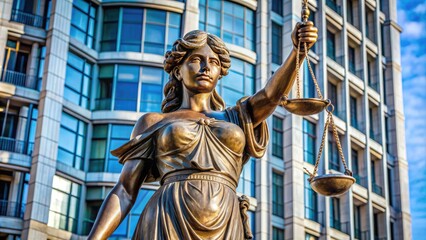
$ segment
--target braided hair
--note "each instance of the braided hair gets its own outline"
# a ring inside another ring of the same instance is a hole
[[[182,64],[185,58],[189,56],[193,50],[200,48],[207,43],[212,50],[217,54],[221,63],[221,76],[224,76],[228,74],[228,70],[231,65],[231,61],[229,52],[224,43],[219,37],[200,30],[195,30],[188,33],[182,38],[175,41],[171,51],[167,51],[165,55],[164,65],[164,69],[169,75],[169,79],[164,88],[164,92],[165,98],[162,103],[162,112],[166,113],[178,110],[182,103],[183,93],[183,89],[182,82],[177,79],[174,74],[174,69]],[[214,88],[211,99],[211,106],[213,110],[220,111],[225,108],[225,102]]]

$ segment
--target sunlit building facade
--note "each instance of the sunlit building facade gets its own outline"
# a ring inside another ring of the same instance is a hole
[[[0,239],[83,239],[90,230],[103,200],[118,179],[122,167],[109,151],[128,141],[134,123],[146,112],[160,112],[163,88],[169,77],[162,69],[163,56],[177,38],[194,29],[201,29],[220,36],[228,46],[232,59],[230,73],[219,82],[217,89],[230,107],[243,96],[251,95],[262,87],[292,49],[291,32],[300,17],[301,1],[262,1],[188,0],[184,1],[152,0],[0,0]],[[324,95],[335,103],[335,120],[349,167],[357,180],[351,191],[337,198],[319,196],[310,188],[304,168],[312,170],[320,142],[325,119],[323,114],[303,117],[290,114],[280,106],[268,120],[271,139],[267,153],[262,159],[250,159],[241,176],[237,191],[250,197],[250,224],[256,239],[411,239],[411,232],[401,79],[399,35],[401,30],[396,22],[396,2],[389,0],[310,0],[311,18],[319,29],[319,40],[310,53],[314,71]],[[132,210],[110,239],[130,239],[139,217],[158,184],[144,184]],[[320,174],[344,171],[331,134],[326,141],[325,151],[319,169]],[[316,92],[306,67],[301,67],[303,97],[316,97]]]

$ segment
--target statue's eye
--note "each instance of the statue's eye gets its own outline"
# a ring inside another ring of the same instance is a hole
[[[216,65],[220,65],[219,61],[216,59],[211,59],[210,61],[211,63]]]
[[[190,62],[196,63],[194,62],[199,62],[202,60],[198,57],[193,57]]]

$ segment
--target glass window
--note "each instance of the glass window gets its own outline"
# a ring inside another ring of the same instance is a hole
[[[280,217],[284,217],[284,182],[283,175],[273,172],[272,177],[272,210],[273,214]]]
[[[349,70],[350,72],[355,74],[356,72],[356,64],[355,53],[355,49],[353,47],[349,46],[348,47],[348,56],[349,66]]]
[[[136,111],[137,101],[138,95],[139,75],[140,67],[133,65],[119,65],[115,90],[114,110],[121,110]]]
[[[305,240],[318,240],[318,237],[314,236],[310,234],[306,233],[305,236]]]
[[[161,68],[132,65],[105,65],[100,67],[99,78],[99,86],[95,103],[95,110],[111,110],[112,106],[114,110],[136,111],[145,112],[160,112],[161,110],[163,84],[168,77],[168,74]]]
[[[277,64],[280,65],[282,64],[282,57],[283,59],[282,52],[282,48],[283,50],[282,43],[282,26],[277,24],[274,22],[272,22],[272,62]]]
[[[121,51],[142,52],[163,55],[167,49],[171,48],[174,41],[180,37],[181,26],[181,14],[169,12],[161,10],[140,8],[119,7],[109,7],[105,9],[103,29],[104,28],[101,44],[101,51]]]
[[[150,67],[143,67],[142,74],[142,83],[140,95],[141,95],[140,102],[140,112],[157,112],[161,109],[162,97],[163,80],[166,74],[164,70],[160,68]]]
[[[352,172],[355,178],[356,178],[357,175],[359,179],[359,173],[358,156],[358,151],[354,149],[351,149],[351,153],[352,167]],[[359,182],[358,178],[357,181],[358,182]]]
[[[327,56],[331,58],[332,60],[336,61],[336,52],[335,47],[336,49],[335,38],[335,33],[334,35],[331,31],[327,30]]]
[[[242,46],[249,49],[254,50],[255,44],[254,30],[255,26],[254,19],[254,11],[250,9],[233,2],[212,0],[208,0],[199,2],[200,16],[199,29],[204,30],[220,37],[226,42],[239,46]]]
[[[237,188],[237,192],[243,193],[243,194],[251,197],[255,197],[255,165],[256,163],[254,158],[250,158],[248,162],[246,163],[240,176],[239,182]]]
[[[347,21],[351,24],[353,25],[354,23],[353,9],[353,5],[352,0],[346,0],[347,6]]]
[[[96,31],[96,25],[97,5],[96,5],[90,1],[86,0],[74,0],[73,5],[71,21],[70,35],[86,45],[91,48],[94,48],[94,44]]]
[[[329,163],[329,169],[334,169],[332,170],[340,171],[340,164],[339,155],[336,142],[334,138],[333,132],[329,131],[328,135],[329,137],[328,145]]]
[[[280,228],[273,227],[272,240],[283,240],[284,238],[284,230],[282,229],[278,229]]]
[[[70,181],[66,179],[55,175],[53,178],[52,191],[50,207],[48,225],[52,227],[57,228],[75,233],[77,232],[78,216],[79,208],[80,204],[81,186],[78,184]]]
[[[339,115],[338,100],[338,91],[337,86],[329,81],[328,82],[328,97],[333,105],[334,107],[334,112],[337,114],[335,115]]]
[[[357,129],[359,129],[357,118],[358,115],[357,110],[357,101],[356,97],[350,96],[350,112],[351,122],[350,120],[351,126],[352,126]]]
[[[244,96],[251,95],[254,93],[254,65],[248,63],[238,59],[232,57],[232,67],[229,71],[228,75],[223,77],[218,83],[216,88],[218,92],[224,99],[227,106],[231,106],[235,105],[238,100]]]
[[[276,13],[281,16],[283,15],[283,0],[272,0],[272,11]]]
[[[84,157],[86,144],[87,128],[87,124],[80,120],[64,112],[62,114],[58,147],[58,151],[57,160],[67,165],[74,167],[78,169],[83,170],[84,164]]]
[[[85,108],[89,108],[89,101],[90,87],[92,79],[92,69],[93,65],[84,59],[69,51],[68,56],[65,81],[64,98],[73,103],[81,106]]]
[[[304,64],[303,67],[303,71],[304,76],[303,81],[303,88],[304,86],[303,92],[304,98],[315,98],[315,95],[316,91],[313,78],[310,72],[307,64]],[[312,70],[314,73],[315,74],[316,65],[311,62],[311,66]]]
[[[104,11],[103,28],[101,44],[101,50],[104,51],[116,51],[117,43],[118,39],[117,37],[119,21],[119,17],[120,9],[118,8],[105,8]]]
[[[330,198],[330,227],[334,228],[338,230],[341,230],[340,217],[340,202],[338,198]]]
[[[117,158],[109,152],[119,147],[128,141],[130,137],[133,127],[132,125],[108,124],[110,125],[94,125],[93,130],[90,161],[89,168],[89,172],[107,172],[120,173],[123,166],[119,163]]]
[[[283,142],[283,133],[284,135],[283,128],[283,121],[282,119],[275,116],[273,116],[273,122],[272,141],[272,153],[273,155],[282,159],[283,159],[283,151],[284,147]]]
[[[45,46],[41,46],[43,47],[39,48],[38,59],[39,57],[39,62],[37,73],[37,84],[36,89],[40,91],[41,91],[42,83],[43,73],[44,69],[44,65],[46,53],[46,48]]]
[[[304,161],[309,162],[307,163],[315,164],[316,155],[315,150],[316,152],[316,124],[312,123],[305,119],[303,119],[303,131],[304,151]]]
[[[308,219],[315,221],[318,221],[318,212],[317,214],[318,208],[318,200],[317,193],[314,191],[312,189],[309,182],[309,175],[305,174],[304,175],[304,188],[305,214],[305,218]]]
[[[122,25],[121,32],[120,51],[125,51],[140,52],[141,50],[142,31],[143,25],[143,9],[139,8],[122,8]]]
[[[360,239],[361,237],[361,213],[360,208],[362,207],[354,205],[353,209],[354,211],[354,220],[353,218],[354,224],[354,236],[356,239]]]

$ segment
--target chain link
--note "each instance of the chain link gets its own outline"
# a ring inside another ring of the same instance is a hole
[[[339,136],[337,131],[337,127],[335,125],[333,117],[331,119],[331,124],[334,136],[338,150],[339,154],[345,169],[345,173],[349,173],[349,175],[352,175],[351,171],[348,169],[343,152],[340,141]]]
[[[309,181],[311,181],[315,176],[318,170],[319,164],[322,154],[325,144],[325,139],[327,135],[328,125],[329,127],[330,120],[332,116],[331,112],[328,112],[327,120],[326,121],[323,132],[321,143],[316,160],[313,172],[312,171],[312,175],[310,172],[310,176]]]

